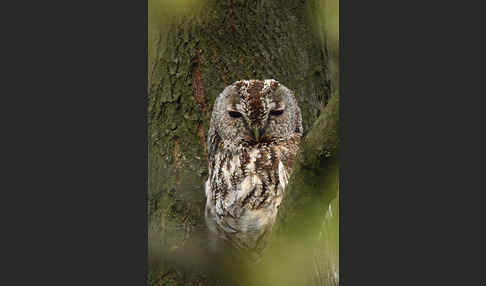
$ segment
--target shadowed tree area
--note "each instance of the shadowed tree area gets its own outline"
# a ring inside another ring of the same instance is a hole
[[[338,18],[337,1],[294,1],[288,0],[242,1],[149,0],[149,93],[148,97],[149,173],[148,207],[149,235],[149,285],[228,285],[226,278],[244,285],[332,285],[337,284],[338,260],[338,174],[338,122],[339,100],[337,86],[337,43],[336,22]],[[304,136],[296,165],[279,212],[271,246],[263,260],[256,266],[238,268],[215,260],[207,255],[206,227],[204,220],[204,184],[208,174],[207,150],[206,141],[214,99],[227,86],[240,79],[276,79],[294,92],[302,112]]]

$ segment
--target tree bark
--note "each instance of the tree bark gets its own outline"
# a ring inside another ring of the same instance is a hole
[[[259,1],[230,0],[226,1],[208,1],[195,12],[167,16],[162,26],[151,25],[149,40],[149,93],[148,97],[149,151],[149,199],[148,203],[149,237],[149,285],[209,284],[208,278],[202,271],[180,270],[173,266],[169,257],[179,250],[190,247],[190,242],[206,231],[204,220],[204,184],[208,173],[207,150],[206,142],[211,112],[215,98],[228,85],[240,79],[275,79],[294,91],[303,116],[304,139],[297,170],[302,173],[315,167],[313,163],[326,152],[337,152],[337,129],[333,130],[329,125],[336,127],[336,122],[328,124],[329,115],[337,121],[336,113],[322,113],[335,88],[332,83],[327,48],[313,35],[309,10],[313,7],[306,1],[281,0]],[[292,204],[285,203],[284,218],[288,218],[295,208]],[[328,134],[319,136],[318,131],[308,131],[312,127],[319,131],[323,125]],[[297,195],[299,191],[292,190],[288,193]],[[324,145],[320,144],[323,137],[326,141]]]

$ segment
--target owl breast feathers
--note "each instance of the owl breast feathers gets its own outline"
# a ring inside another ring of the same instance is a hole
[[[292,171],[302,134],[301,112],[291,91],[274,80],[243,80],[226,87],[216,100],[213,110],[208,137],[209,176],[205,188],[207,198],[205,216],[208,227],[215,236],[238,250],[260,253],[264,249],[276,217],[278,207],[281,202],[284,190]]]

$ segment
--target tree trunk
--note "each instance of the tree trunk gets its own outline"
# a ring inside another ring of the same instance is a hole
[[[193,11],[184,11],[175,14],[165,9],[157,16],[164,15],[161,25],[149,23],[149,95],[148,99],[149,189],[148,213],[149,227],[149,285],[199,285],[206,285],[211,282],[203,270],[191,270],[174,267],[173,258],[178,251],[189,248],[206,229],[204,221],[204,207],[205,203],[204,184],[208,173],[207,150],[206,142],[210,116],[215,98],[227,86],[240,79],[275,79],[293,91],[302,111],[304,138],[323,110],[334,90],[329,69],[329,60],[326,47],[313,33],[311,15],[312,3],[291,0],[257,1],[230,0],[226,1],[206,1],[203,6],[192,6]],[[286,214],[292,211],[292,207],[288,207]],[[204,247],[204,239],[198,243]]]

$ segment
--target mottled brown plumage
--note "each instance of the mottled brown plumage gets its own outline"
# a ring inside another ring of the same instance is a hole
[[[206,183],[206,221],[210,230],[218,240],[222,240],[237,250],[259,254],[264,248],[276,217],[278,208],[291,173],[302,134],[302,123],[300,110],[291,91],[274,80],[241,80],[227,87],[217,98],[213,110],[208,138],[209,177]]]

